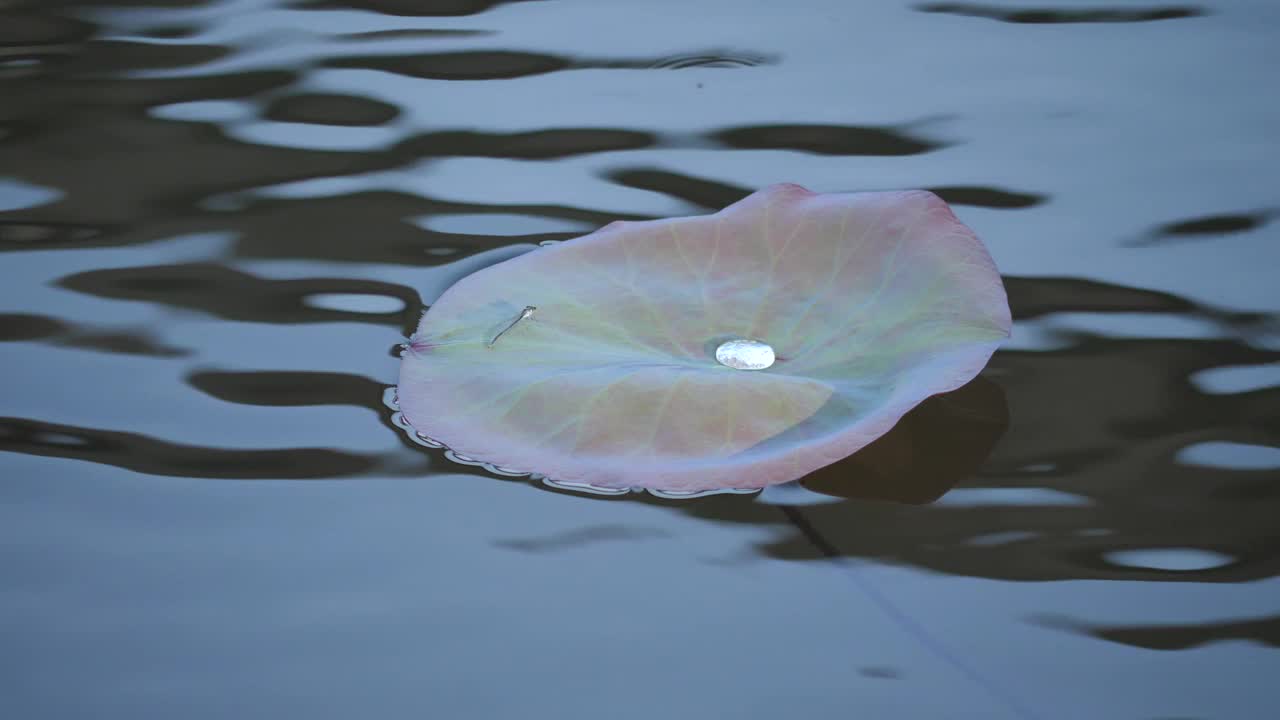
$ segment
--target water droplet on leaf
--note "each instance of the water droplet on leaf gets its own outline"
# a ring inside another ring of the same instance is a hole
[[[718,362],[728,367],[743,370],[757,370],[769,368],[775,362],[775,354],[772,347],[765,343],[753,340],[736,339],[724,342],[717,349],[715,355]]]

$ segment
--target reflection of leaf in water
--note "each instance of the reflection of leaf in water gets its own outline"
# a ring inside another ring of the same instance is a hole
[[[1008,410],[1003,392],[997,384],[980,377],[956,390],[929,398],[908,413],[888,432],[845,460],[820,469],[799,480],[802,485],[817,492],[838,497],[920,504],[932,502],[973,473],[982,465],[1009,424]]]

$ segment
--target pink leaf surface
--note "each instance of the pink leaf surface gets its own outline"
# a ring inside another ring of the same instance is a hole
[[[713,215],[642,222],[616,222],[584,237],[533,251],[469,275],[445,292],[424,316],[403,357],[397,397],[405,419],[418,431],[471,458],[569,483],[680,492],[759,487],[794,480],[857,451],[889,430],[906,412],[930,396],[957,388],[976,376],[1011,329],[1005,290],[987,250],[941,199],[925,191],[823,195],[790,184],[768,187]],[[741,370],[716,362],[716,347],[739,338],[771,345],[777,361],[765,370]]]

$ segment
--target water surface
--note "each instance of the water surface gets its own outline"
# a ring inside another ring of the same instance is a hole
[[[1280,58],[1280,7],[1266,0],[1199,3],[847,3],[321,0],[0,1],[0,571],[0,690],[8,716],[27,718],[550,717],[1270,718],[1280,666],[1280,301],[1274,278],[1280,263],[1280,97],[1270,90]],[[542,241],[573,237],[613,220],[708,212],[779,180],[829,192],[918,187],[939,191],[987,243],[1006,278],[1017,327],[966,402],[937,407],[864,457],[803,487],[683,503],[575,497],[460,466],[404,440],[381,401],[398,368],[393,350],[436,296],[460,277]]]

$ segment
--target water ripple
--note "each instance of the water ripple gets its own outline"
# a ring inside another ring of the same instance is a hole
[[[411,288],[377,281],[341,279],[274,280],[261,278],[218,265],[194,264],[122,268],[90,271],[64,277],[58,282],[61,287],[97,297],[145,302],[155,305],[196,310],[227,319],[251,322],[298,324],[303,323],[352,321],[399,326],[419,314],[421,305],[417,292]],[[398,299],[402,309],[396,312],[364,312],[321,307],[309,302],[308,297],[331,294],[379,295]]]
[[[1212,643],[1234,640],[1241,640],[1269,647],[1280,647],[1280,615],[1219,621],[1178,624],[1155,624],[1122,626],[1094,624],[1054,615],[1038,615],[1031,620],[1044,627],[1078,633],[1115,643],[1153,650],[1171,651],[1191,649]]]
[[[551,637],[570,662],[591,655],[594,622],[629,648],[616,671],[709,699],[688,716],[763,709],[732,686],[749,669],[742,643],[801,650],[774,679],[792,716],[873,715],[883,707],[925,717],[1000,712],[959,687],[914,645],[814,565],[824,555],[887,588],[876,607],[901,621],[911,609],[985,668],[1042,650],[1045,630],[1020,621],[1041,609],[1077,619],[1048,669],[1105,676],[1088,694],[1009,677],[1033,704],[1066,717],[1249,714],[1275,633],[1273,586],[1280,574],[1275,448],[1280,447],[1280,317],[1274,296],[1277,163],[1269,125],[1277,14],[1268,3],[962,1],[648,4],[471,0],[0,0],[0,399],[0,460],[6,528],[4,613],[16,621],[24,677],[15,714],[30,717],[127,707],[138,716],[198,696],[224,707],[288,695],[291,717],[364,707],[359,681],[318,700],[308,689],[370,659],[393,715],[421,695],[421,677],[513,676],[515,692],[484,695],[495,715],[569,686],[537,660]],[[575,499],[409,439],[381,403],[398,365],[388,353],[448,285],[479,268],[611,222],[716,210],[778,180],[830,191],[932,188],[980,235],[1003,270],[1017,328],[968,395],[935,397],[855,457],[760,497]],[[311,653],[316,628],[335,629],[358,646]],[[1236,642],[1134,664],[1128,647],[1175,650]],[[444,715],[477,716],[466,692],[441,699]],[[212,480],[343,478],[327,484],[216,482]],[[667,630],[704,639],[671,654]],[[536,623],[519,611],[537,597]]]
[[[658,59],[650,63],[648,67],[655,69],[679,70],[694,68],[732,68],[753,67],[778,62],[775,57],[762,54],[746,53],[741,53],[730,51],[710,51],[699,53],[686,53]]]
[[[323,10],[345,8],[359,9],[394,16],[419,17],[443,17],[466,16],[480,14],[502,5],[520,2],[532,2],[538,0],[433,0],[427,3],[420,0],[299,0],[292,5],[301,9],[310,9]]]
[[[459,81],[498,80],[528,77],[567,70],[584,70],[589,69],[676,70],[696,68],[739,68],[752,67],[775,62],[771,55],[736,53],[715,50],[689,53],[653,59],[602,58],[580,57],[511,50],[472,50],[465,51],[422,53],[407,55],[384,54],[363,56],[353,55],[330,59],[324,63],[324,67],[375,70],[421,79]]]
[[[1073,8],[1016,8],[960,2],[938,2],[915,6],[919,12],[957,15],[982,18],[1017,24],[1133,23],[1197,17],[1207,14],[1207,9],[1195,6],[1168,6],[1144,8],[1108,8],[1104,7],[1083,9]]]
[[[308,93],[276,97],[263,111],[262,116],[271,121],[293,123],[312,123],[328,125],[353,126],[381,125],[393,121],[401,112],[396,106],[371,99],[352,95],[324,93]]]
[[[1210,215],[1171,222],[1158,226],[1143,237],[1124,243],[1131,247],[1143,247],[1165,243],[1193,240],[1202,240],[1257,230],[1280,216],[1280,211],[1269,209],[1253,212]]]
[[[150,475],[220,479],[326,479],[355,476],[368,472],[378,464],[376,458],[323,448],[274,449],[264,450],[209,448],[171,443],[138,434],[80,427],[20,418],[0,417],[0,451],[87,461],[115,466]]]
[[[946,147],[949,143],[917,136],[905,126],[887,126],[883,127],[861,126],[792,124],[739,127],[715,131],[711,136],[725,146],[740,149],[760,149],[793,150],[825,155],[856,156],[896,156],[922,154]]]
[[[107,329],[70,323],[59,319],[43,315],[16,313],[0,313],[0,342],[24,342],[41,341],[55,346],[125,355],[146,356],[160,358],[174,358],[190,355],[189,351],[161,343],[146,330],[134,329]]]

